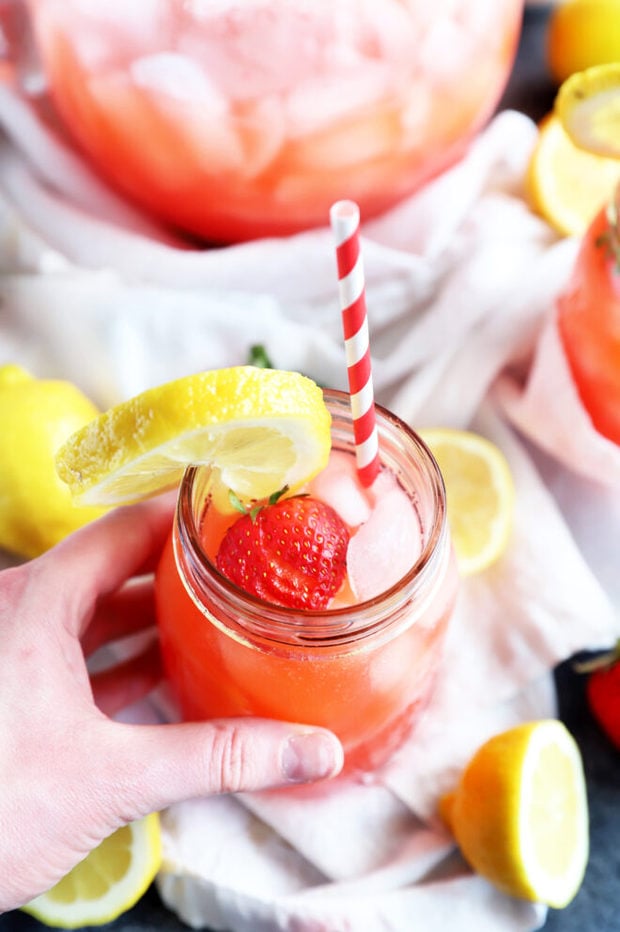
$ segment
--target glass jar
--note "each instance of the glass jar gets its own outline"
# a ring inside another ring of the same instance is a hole
[[[511,71],[521,27],[523,0],[196,0],[27,0],[42,61],[57,110],[82,150],[117,188],[167,223],[212,242],[227,243],[264,236],[283,235],[326,224],[330,205],[343,197],[358,201],[365,220],[386,209],[455,162],[494,110]]]
[[[395,416],[378,406],[377,413],[382,468],[390,470],[406,494],[420,528],[419,555],[407,573],[385,592],[367,601],[331,610],[303,611],[268,604],[249,595],[220,574],[206,553],[203,528],[209,506],[210,469],[190,467],[182,481],[173,531],[161,561],[156,578],[157,615],[166,673],[184,718],[191,720],[253,715],[325,726],[339,734],[345,749],[345,767],[366,770],[377,767],[401,744],[428,701],[440,662],[447,624],[457,595],[457,573],[447,525],[444,486],[437,464],[420,438]],[[332,446],[353,456],[354,443],[348,394],[326,390],[326,402],[332,415]]]

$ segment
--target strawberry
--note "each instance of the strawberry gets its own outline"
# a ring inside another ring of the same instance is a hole
[[[586,686],[586,694],[589,706],[597,722],[616,748],[620,749],[620,641],[615,648],[604,655],[579,665],[578,669],[589,674]]]
[[[324,609],[344,581],[349,533],[341,518],[329,505],[307,496],[301,496],[279,499],[277,492],[268,504],[253,508],[231,526],[222,539],[216,558],[216,564],[221,573],[247,592],[270,603],[300,609]]]

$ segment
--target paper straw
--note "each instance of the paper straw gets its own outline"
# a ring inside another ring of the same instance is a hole
[[[336,243],[336,253],[338,272],[339,293],[353,424],[357,468],[359,477],[363,485],[368,486],[375,480],[379,467],[378,438],[376,424],[365,292],[365,281],[359,239],[360,212],[356,202],[344,200],[336,203],[330,208],[330,220]]]

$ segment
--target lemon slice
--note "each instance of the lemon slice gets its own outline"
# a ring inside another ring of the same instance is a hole
[[[526,181],[530,200],[534,209],[542,216],[562,235],[583,235],[601,206],[609,200],[620,178],[620,161],[587,152],[575,145],[564,129],[557,114],[551,114],[540,123],[538,140],[530,159]]]
[[[325,467],[330,448],[330,417],[320,388],[312,381],[298,373],[244,366],[198,373],[158,386],[114,407],[71,436],[56,455],[58,475],[69,485],[75,500],[81,504],[119,505],[142,499],[178,484],[185,468],[191,464],[210,464],[219,470],[221,481],[240,496],[259,499],[286,485],[294,488]]]
[[[610,158],[620,159],[620,61],[595,66],[573,74],[560,87],[555,103],[555,110],[565,130],[574,144],[590,153]]]
[[[456,789],[441,800],[440,811],[470,866],[508,895],[563,909],[574,897],[582,883],[589,852],[588,806],[581,754],[573,737],[560,721],[549,719],[518,726],[493,737],[478,749],[464,770]]]
[[[162,851],[159,815],[155,813],[119,829],[107,838],[56,885],[21,908],[47,925],[68,929],[91,925],[100,925],[110,922],[132,907],[148,889],[161,865]]]
[[[447,513],[460,572],[466,576],[482,571],[498,559],[506,549],[511,532],[514,507],[514,486],[510,469],[503,454],[496,445],[476,433],[448,428],[421,429],[420,434],[430,448],[438,463],[445,482],[447,497]]]

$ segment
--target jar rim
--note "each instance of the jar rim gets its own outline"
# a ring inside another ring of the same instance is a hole
[[[205,576],[239,609],[263,620],[268,616],[270,624],[282,624],[288,631],[294,618],[296,631],[320,629],[322,636],[326,634],[325,617],[330,619],[329,633],[333,637],[342,628],[351,629],[351,617],[354,612],[357,622],[356,631],[373,622],[378,608],[391,606],[395,609],[414,595],[422,583],[435,575],[440,554],[442,537],[447,537],[447,523],[444,482],[434,456],[422,438],[398,416],[377,404],[377,423],[381,453],[381,440],[390,432],[395,436],[404,437],[429,481],[432,495],[432,520],[420,554],[408,571],[391,586],[372,598],[351,605],[334,608],[304,610],[287,606],[274,605],[247,592],[226,577],[206,554],[201,544],[199,523],[196,519],[193,496],[196,481],[208,466],[191,466],[186,469],[180,485],[175,522],[182,548],[188,556],[192,571],[204,580]],[[349,394],[335,389],[324,389],[325,400],[344,418],[350,419]]]

